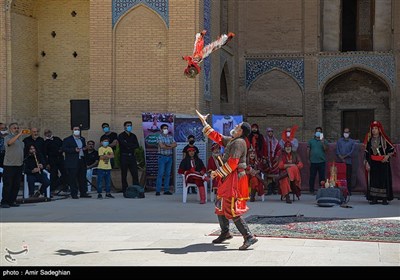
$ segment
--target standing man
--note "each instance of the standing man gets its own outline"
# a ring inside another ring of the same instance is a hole
[[[65,161],[64,161],[67,174],[71,191],[71,195],[73,199],[78,199],[78,188],[79,186],[80,198],[90,198],[91,196],[87,194],[86,171],[86,164],[84,156],[84,152],[87,148],[85,138],[81,136],[81,132],[79,126],[73,126],[73,134],[63,140],[62,150],[65,154]]]
[[[16,204],[16,200],[18,193],[20,187],[23,169],[24,153],[24,142],[20,140],[21,135],[23,130],[20,131],[19,128],[18,123],[11,123],[9,126],[9,134],[4,138],[5,152],[4,162],[3,189],[2,195],[1,206],[3,208],[17,207],[20,204]]]
[[[351,186],[352,170],[352,155],[354,151],[355,147],[355,142],[354,140],[350,138],[350,129],[348,128],[344,128],[343,135],[337,142],[336,151],[336,153],[337,157],[341,160],[338,162],[342,162],[346,163],[346,175],[347,187],[349,194],[350,195],[351,195],[351,191],[352,185]]]
[[[139,185],[138,173],[138,169],[135,154],[135,149],[139,147],[137,136],[132,132],[132,122],[127,120],[124,124],[124,131],[118,135],[118,140],[120,147],[120,152],[121,156],[120,160],[121,168],[121,173],[122,189],[124,197],[126,198],[126,190],[128,186],[127,177],[128,168],[132,176],[133,185]]]
[[[33,144],[36,148],[36,152],[41,154],[44,158],[46,153],[45,150],[45,142],[43,138],[39,136],[39,129],[35,127],[33,127],[30,129],[31,135],[23,139],[23,141],[25,144],[25,148],[24,155],[27,156],[29,155],[29,146]]]
[[[297,124],[292,127],[287,127],[282,133],[282,137],[280,141],[279,140],[279,144],[282,148],[282,150],[284,146],[287,141],[291,142],[292,146],[292,152],[296,152],[298,148],[299,144],[299,143],[296,137],[295,139],[295,134],[298,128]]]
[[[307,150],[307,157],[310,163],[310,168],[309,189],[310,193],[314,195],[314,191],[315,178],[318,171],[319,177],[319,183],[325,179],[326,152],[328,149],[328,142],[324,138],[321,127],[316,127],[315,131],[314,138],[308,141]]]
[[[170,178],[173,159],[173,150],[177,145],[173,137],[169,134],[168,125],[163,123],[161,126],[161,133],[158,138],[157,143],[158,141],[158,173],[156,183],[156,195],[159,196],[160,194],[163,178],[164,176],[164,195],[173,195],[169,190],[170,184]]]
[[[211,242],[218,244],[233,237],[229,231],[229,219],[232,219],[235,225],[244,238],[244,243],[238,250],[244,250],[258,241],[250,231],[249,227],[241,216],[249,209],[245,203],[249,196],[248,178],[245,171],[247,166],[246,163],[247,152],[246,137],[250,134],[251,128],[247,122],[243,122],[236,126],[230,133],[232,137],[227,137],[222,135],[217,132],[207,123],[206,119],[208,115],[204,116],[195,110],[204,126],[203,132],[209,138],[225,148],[224,156],[222,160],[224,164],[216,170],[211,172],[211,179],[218,177],[224,180],[217,190],[217,197],[215,213],[217,214],[221,229],[220,236]]]
[[[103,141],[106,137],[109,141],[109,145],[108,146],[112,148],[114,156],[115,154],[118,143],[118,137],[117,133],[113,132],[110,131],[110,127],[108,123],[104,123],[103,122],[102,127],[104,133],[100,138],[100,142],[104,142]],[[112,159],[110,160],[112,168],[114,168],[114,158],[110,158]]]
[[[63,143],[62,139],[58,137],[53,135],[51,129],[44,129],[45,143],[45,155],[47,158],[47,162],[50,172],[50,187],[52,192],[56,190],[59,186],[64,185],[65,188],[67,184],[64,163],[64,158],[62,148]],[[58,176],[60,171],[61,177]]]
[[[8,134],[6,126],[4,123],[0,123],[0,168],[3,168],[3,164],[5,153],[5,146],[4,139]],[[0,172],[0,183],[2,179],[2,172]]]

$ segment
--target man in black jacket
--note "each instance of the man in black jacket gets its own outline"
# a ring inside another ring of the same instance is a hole
[[[81,136],[80,130],[79,126],[73,126],[73,135],[66,138],[63,141],[62,149],[65,154],[65,158],[64,162],[71,190],[71,195],[73,199],[78,199],[78,187],[79,185],[80,198],[90,198],[91,196],[87,194],[86,173],[86,164],[84,156],[84,150],[86,150],[86,143],[85,138]]]

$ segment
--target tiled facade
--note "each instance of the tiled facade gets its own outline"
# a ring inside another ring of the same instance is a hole
[[[393,22],[393,34],[385,36],[386,25],[382,24],[379,35],[373,37],[379,51],[342,53],[336,50],[337,40],[336,28],[327,29],[320,24],[337,24],[333,15],[341,1],[331,0],[271,0],[267,1],[185,0],[0,0],[2,10],[0,20],[0,122],[18,121],[24,126],[38,126],[43,129],[50,128],[58,135],[64,137],[70,133],[70,99],[90,99],[91,127],[84,135],[95,140],[99,139],[101,122],[109,122],[114,130],[120,132],[124,120],[133,120],[136,134],[141,135],[140,122],[141,112],[151,111],[193,114],[195,109],[218,114],[243,114],[246,121],[259,123],[263,133],[268,125],[278,131],[294,124],[299,125],[298,139],[305,141],[310,138],[315,126],[327,126],[326,135],[340,135],[341,117],[340,112],[346,108],[361,109],[369,107],[356,102],[358,98],[350,98],[344,103],[346,93],[358,97],[362,90],[365,102],[371,94],[371,102],[385,101],[375,115],[383,121],[385,127],[395,142],[400,142],[400,87],[398,83],[400,39],[400,5],[396,1],[382,0],[376,15],[386,14],[389,6]],[[202,65],[202,73],[194,80],[183,76],[185,64],[181,57],[192,53],[195,33],[207,28],[206,44],[221,34],[221,28],[236,33],[236,37],[226,46],[206,59]],[[351,83],[339,78],[350,70],[368,73],[362,80],[368,89],[362,87],[325,96],[326,87],[334,88],[337,82]],[[224,70],[228,98],[224,103],[220,101],[221,77]],[[368,86],[367,77],[381,81],[385,85],[378,93]],[[334,103],[343,105],[326,107]]]

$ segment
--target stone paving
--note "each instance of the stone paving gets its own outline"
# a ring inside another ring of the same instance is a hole
[[[195,195],[189,195],[187,204],[182,203],[182,195],[177,194],[170,196],[165,195],[157,196],[150,192],[145,199],[124,199],[121,193],[115,194],[115,199],[97,199],[96,193],[92,193],[92,198],[65,199],[48,202],[24,204],[17,208],[0,209],[1,231],[0,266],[238,266],[400,266],[400,243],[389,243],[258,237],[260,241],[245,251],[237,250],[244,240],[240,237],[235,237],[225,244],[214,245],[210,242],[216,237],[208,235],[219,227],[213,211],[213,204],[209,202],[203,206],[197,203]],[[289,204],[280,201],[278,195],[266,196],[264,203],[259,199],[253,203],[249,203],[250,211],[245,215],[303,215],[311,217],[380,218],[400,219],[400,202],[397,198],[388,205],[369,205],[362,194],[353,195],[349,204],[354,208],[342,208],[338,206],[326,209],[315,205],[315,196],[303,194],[300,201]],[[6,249],[16,252],[22,250],[24,245],[28,245],[28,254],[14,255],[15,262],[6,259]]]

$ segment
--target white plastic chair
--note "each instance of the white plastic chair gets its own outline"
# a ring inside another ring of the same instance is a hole
[[[92,174],[95,172],[93,171],[97,169],[97,167],[92,167],[94,168],[87,169],[86,177],[87,181],[87,186],[88,192],[91,192],[92,190],[92,183],[94,186],[93,182],[93,178],[96,178],[96,183],[97,181],[97,172],[96,174]]]
[[[24,185],[23,198],[25,199],[29,198],[29,188],[27,178],[27,174],[24,174]],[[49,185],[46,189],[46,197],[49,198],[50,198],[50,187]],[[46,170],[42,170],[42,172],[44,172],[50,181],[50,173]],[[40,189],[40,188],[42,184],[39,182],[35,182],[34,185]]]
[[[190,187],[196,187],[197,189],[197,197],[200,202],[200,192],[196,184],[192,183],[186,183],[185,177],[182,173],[183,189],[183,203],[186,203],[187,199],[188,189]],[[205,202],[207,202],[207,183],[205,180],[204,184],[205,192]]]

